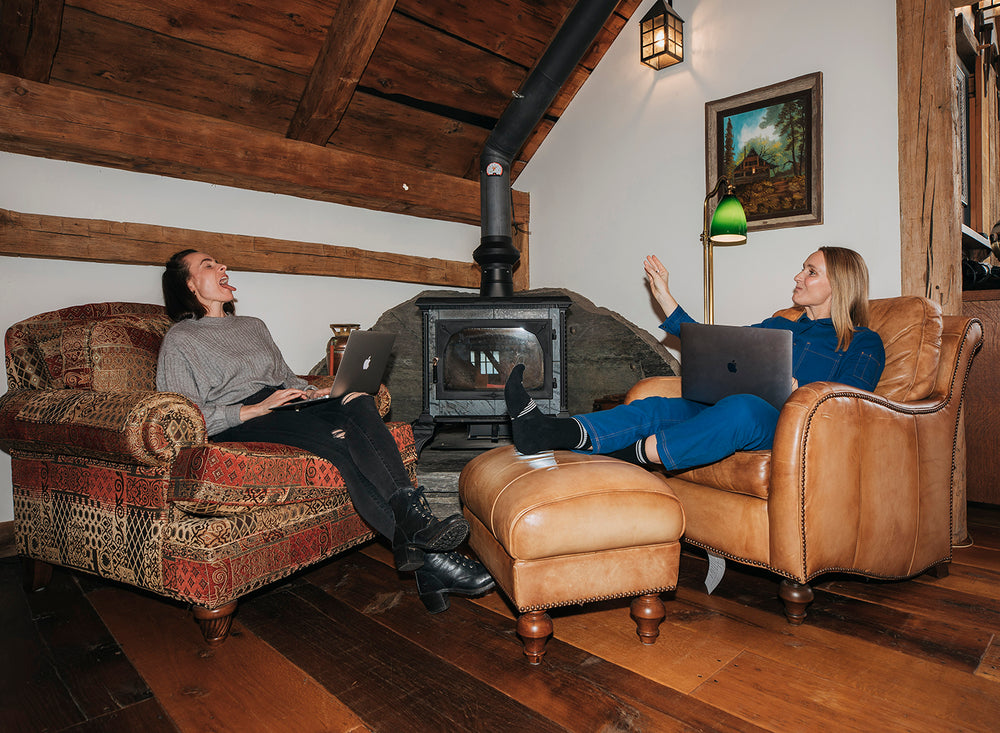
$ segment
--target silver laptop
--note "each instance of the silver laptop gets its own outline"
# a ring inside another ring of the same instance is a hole
[[[282,410],[299,410],[353,392],[364,392],[372,394],[378,391],[391,355],[395,334],[356,330],[351,332],[330,392],[329,397],[318,397],[290,402],[273,409]]]
[[[681,325],[682,397],[712,405],[728,395],[748,393],[759,396],[780,410],[792,391],[792,333],[788,330],[685,323]]]

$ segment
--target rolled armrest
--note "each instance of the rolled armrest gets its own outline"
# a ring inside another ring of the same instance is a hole
[[[9,452],[17,451],[76,456],[159,467],[171,463],[179,447],[206,442],[205,420],[195,405],[181,395],[157,392],[99,392],[75,389],[54,390],[14,390],[0,398],[0,447]]]
[[[677,376],[658,376],[645,378],[636,383],[627,393],[625,399],[626,403],[652,396],[669,397],[681,397],[681,378]]]
[[[924,400],[901,403],[861,390],[831,383],[811,383],[796,390],[781,411],[773,445],[768,513],[770,518],[772,559],[775,565],[795,572],[800,578],[838,567],[863,568],[882,577],[904,577],[920,571],[950,552],[951,487],[958,420],[958,394],[934,394]],[[902,514],[899,507],[913,507]]]
[[[930,430],[933,423],[950,434],[954,429],[948,416],[957,409],[957,398],[954,405],[948,395],[932,394],[927,399],[908,402],[897,402],[868,391],[830,382],[814,382],[796,389],[782,408],[776,430],[773,453],[799,457],[803,449],[820,450],[825,455],[830,454],[826,447],[837,448],[850,436],[856,439],[877,438],[863,448],[873,451],[887,450],[894,440],[904,440],[907,446],[916,447],[912,435],[894,433],[893,428],[908,431],[915,419],[921,419],[922,431]],[[928,438],[918,436],[920,444],[928,444]],[[939,433],[933,437],[932,442],[941,439]]]

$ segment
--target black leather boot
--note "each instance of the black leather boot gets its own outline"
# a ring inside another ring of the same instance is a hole
[[[448,610],[450,602],[447,593],[469,596],[478,596],[492,589],[495,584],[487,569],[480,563],[456,552],[433,552],[426,554],[423,566],[416,571],[416,583],[419,596],[429,613],[433,614]]]
[[[423,488],[416,489],[406,487],[396,491],[388,500],[395,518],[395,529],[392,543],[396,568],[401,571],[411,571],[420,568],[424,563],[425,551],[442,552],[453,550],[466,538],[469,528],[468,520],[456,513],[444,519],[437,519],[432,513],[423,494]]]

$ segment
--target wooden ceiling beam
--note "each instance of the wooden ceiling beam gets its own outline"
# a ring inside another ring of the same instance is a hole
[[[40,82],[48,82],[61,32],[64,0],[4,0],[0,5],[0,73],[5,73]]]
[[[481,269],[474,263],[363,250],[350,247],[201,231],[154,225],[29,214],[0,209],[0,256],[24,257],[138,265],[162,266],[173,253],[188,248],[208,252],[233,270],[383,280],[447,287],[478,288]]]
[[[289,126],[287,137],[324,146],[336,130],[393,10],[396,0],[342,0],[330,25],[325,41],[311,72],[305,89]]]
[[[310,144],[222,120],[75,89],[55,88],[7,75],[0,75],[0,150],[163,175],[421,217],[478,225],[480,221],[479,183],[370,156]],[[513,191],[515,212],[527,211],[528,193]],[[527,221],[518,216],[518,223],[527,228]]]

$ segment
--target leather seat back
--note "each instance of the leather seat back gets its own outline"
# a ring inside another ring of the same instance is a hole
[[[931,394],[937,377],[942,342],[943,320],[940,305],[917,295],[870,300],[871,329],[877,332],[883,341],[886,357],[886,366],[874,393],[897,402],[913,401],[926,398]],[[801,307],[779,310],[774,316],[796,320],[802,312]]]

